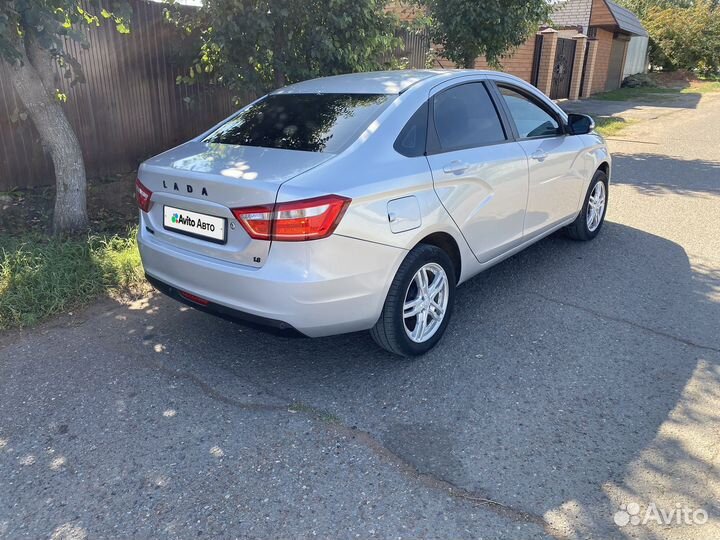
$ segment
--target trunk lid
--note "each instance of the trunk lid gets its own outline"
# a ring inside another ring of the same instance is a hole
[[[270,248],[270,241],[252,239],[235,219],[230,209],[274,203],[280,186],[285,182],[331,158],[334,154],[245,146],[239,146],[191,141],[148,160],[141,165],[138,174],[140,180],[152,193],[152,205],[144,222],[153,232],[157,240],[210,257],[234,263],[258,267],[264,264]],[[164,224],[164,207],[183,210],[225,219],[226,242],[218,243],[167,229]]]

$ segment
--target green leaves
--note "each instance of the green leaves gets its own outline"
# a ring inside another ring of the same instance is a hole
[[[99,27],[105,19],[112,21],[119,33],[126,34],[130,32],[130,21],[132,10],[126,0],[110,0],[101,8],[96,0],[85,2],[78,0],[0,0],[0,56],[11,62],[20,57],[20,38],[31,38],[43,48],[49,50],[57,56],[61,56],[64,49],[64,39],[68,38],[78,42],[84,47],[88,46],[87,40],[82,31],[82,27]]]
[[[643,22],[650,35],[650,55],[652,64],[668,70],[681,69],[695,69],[704,74],[717,74],[720,67],[720,7],[708,0],[699,0],[689,7],[677,6],[662,7],[658,6],[647,7]]]
[[[521,45],[538,25],[549,18],[550,4],[544,0],[415,0],[418,4],[425,7],[428,12],[427,22],[433,42],[441,46],[443,55],[460,66],[471,67],[478,56],[486,56],[489,64],[498,64],[501,57],[514,47]]]
[[[239,94],[264,91],[281,85],[319,76],[363,70],[382,69],[388,56],[400,44],[394,36],[395,20],[384,11],[385,0],[206,0],[200,9],[188,14],[187,10],[175,9],[170,17],[180,26],[193,28],[198,44],[198,55],[188,73],[180,82],[193,83],[199,80],[208,80],[231,87]]]

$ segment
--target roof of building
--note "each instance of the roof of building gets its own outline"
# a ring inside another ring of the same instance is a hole
[[[577,26],[583,27],[583,31],[587,31],[590,22],[593,2],[592,0],[561,0],[555,4],[551,17],[553,24],[559,27],[567,28]],[[648,34],[635,14],[629,10],[620,6],[611,0],[604,0],[620,31],[639,36],[647,36]]]
[[[577,26],[581,26],[586,33],[589,23],[591,14],[592,0],[564,0],[556,3],[553,8],[553,12],[551,18],[554,26],[567,28]]]
[[[638,18],[632,11],[618,5],[610,0],[604,0],[616,21],[621,31],[640,36],[648,36],[647,32]]]

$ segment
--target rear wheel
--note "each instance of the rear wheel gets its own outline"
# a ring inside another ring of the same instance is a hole
[[[608,195],[608,181],[607,176],[602,170],[598,170],[594,175],[587,192],[581,212],[573,223],[567,227],[566,231],[569,237],[576,240],[587,241],[593,239],[599,232],[603,225],[607,207]]]
[[[401,265],[392,283],[381,315],[377,323],[370,331],[373,338],[379,345],[390,352],[404,356],[416,356],[424,354],[437,344],[445,331],[453,309],[455,290],[455,275],[453,265],[446,252],[435,246],[422,244],[410,251]]]

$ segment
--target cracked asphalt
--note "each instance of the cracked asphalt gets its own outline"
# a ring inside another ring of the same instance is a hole
[[[128,305],[106,301],[31,331],[0,337],[0,538],[389,538],[720,538],[720,146],[720,96],[706,96],[691,109],[663,109],[609,141],[616,160],[606,226],[594,243],[576,243],[556,234],[460,287],[454,317],[442,344],[425,357],[410,362],[382,353],[365,333],[313,340],[280,338],[217,319],[157,295]],[[705,523],[614,523],[616,512],[634,509],[637,502],[641,519],[650,505],[668,512],[682,507],[706,512]]]

